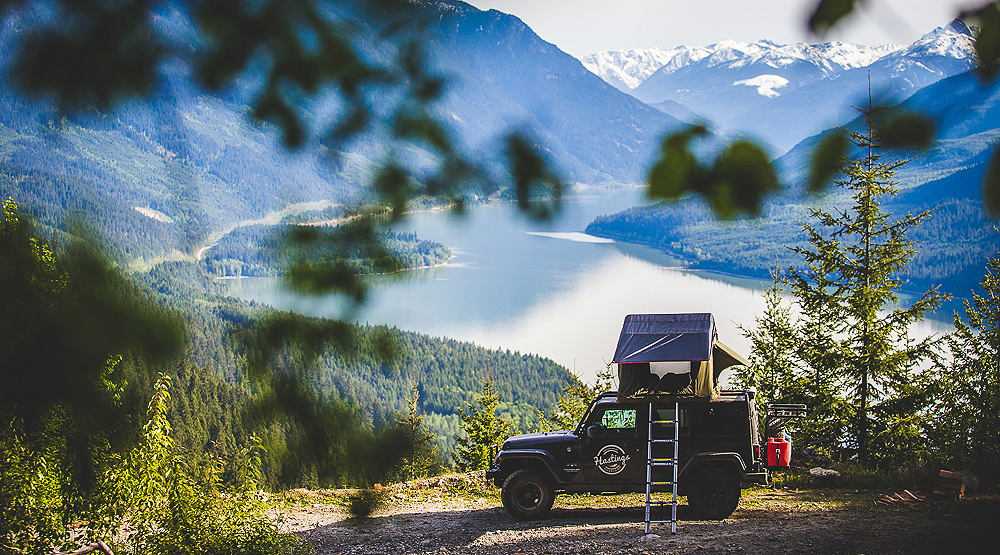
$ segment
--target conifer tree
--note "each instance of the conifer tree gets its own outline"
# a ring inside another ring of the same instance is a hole
[[[434,441],[436,435],[427,431],[424,421],[424,414],[419,409],[419,392],[416,382],[411,386],[411,395],[407,398],[408,410],[407,414],[398,414],[394,425],[404,432],[411,449],[401,458],[400,471],[402,479],[409,480],[423,478],[434,474],[440,471],[442,467]]]
[[[795,368],[795,331],[791,319],[790,308],[782,305],[782,288],[777,279],[764,293],[766,307],[763,315],[756,318],[756,325],[754,329],[741,328],[744,334],[751,342],[750,366],[736,366],[734,377],[737,386],[744,389],[752,387],[757,389],[757,399],[763,402],[778,402],[782,395],[782,386],[794,380]]]
[[[867,124],[863,132],[845,131],[862,156],[846,162],[836,183],[852,196],[849,209],[810,210],[816,224],[802,224],[811,246],[792,248],[806,263],[805,269],[789,269],[787,281],[803,312],[803,325],[799,327],[800,357],[813,368],[817,388],[835,385],[848,391],[850,406],[850,441],[856,446],[859,462],[869,465],[873,437],[877,437],[881,458],[908,446],[899,444],[916,431],[915,418],[922,403],[926,403],[926,392],[915,380],[914,367],[932,354],[935,338],[914,341],[908,337],[908,327],[938,307],[946,297],[933,287],[907,308],[894,308],[907,264],[915,255],[915,246],[906,234],[932,212],[926,211],[896,219],[880,209],[880,200],[899,193],[893,176],[909,159],[886,160],[880,150],[882,145],[876,131],[876,121],[886,109],[872,106],[870,101],[867,109],[858,109]]]
[[[971,301],[964,301],[965,321],[956,313],[954,321],[956,331],[948,340],[953,360],[942,368],[940,386],[942,391],[934,413],[940,416],[935,421],[930,433],[934,443],[956,468],[969,468],[978,473],[985,483],[996,483],[1000,476],[1000,253],[988,261],[986,274],[981,283],[982,294],[974,293]]]
[[[512,422],[497,416],[496,411],[499,404],[499,396],[494,392],[492,376],[484,380],[482,392],[476,395],[474,403],[466,403],[466,409],[458,408],[463,434],[456,437],[457,446],[452,455],[460,471],[465,472],[489,468],[491,447],[500,443],[514,432]]]
[[[774,403],[806,404],[809,408],[808,416],[795,422],[795,436],[802,444],[830,453],[841,445],[844,434],[845,404],[837,394],[836,382],[831,372],[823,371],[837,356],[838,349],[822,317],[815,313],[793,317],[791,303],[785,305],[783,277],[774,272],[774,282],[764,291],[765,303],[764,313],[756,318],[754,329],[741,328],[745,337],[751,341],[750,366],[738,366],[733,377],[738,388],[755,388],[760,430],[765,430],[767,404]],[[766,430],[769,436],[777,430]]]
[[[594,386],[590,386],[581,380],[579,376],[574,373],[570,373],[570,381],[563,388],[556,402],[556,406],[545,418],[554,429],[561,430],[570,430],[575,428],[579,423],[592,400],[600,393],[614,389],[614,376],[610,365],[597,372]]]

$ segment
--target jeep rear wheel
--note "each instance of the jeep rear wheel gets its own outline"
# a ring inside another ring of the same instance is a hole
[[[533,520],[542,518],[548,513],[552,506],[555,496],[552,484],[549,479],[533,469],[521,469],[511,474],[504,483],[501,494],[502,503],[507,512],[517,520]]]
[[[701,517],[712,520],[719,520],[724,519],[732,514],[739,504],[741,493],[739,483],[731,473],[721,469],[711,468],[700,471],[694,478],[691,484],[688,497],[688,503]]]

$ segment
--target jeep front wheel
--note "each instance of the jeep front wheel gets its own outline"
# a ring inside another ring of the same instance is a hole
[[[739,483],[730,472],[716,468],[704,469],[696,475],[691,484],[688,496],[689,505],[702,517],[711,520],[719,520],[724,519],[732,514],[739,504],[741,493]]]
[[[551,482],[537,471],[530,469],[521,469],[511,474],[504,483],[501,493],[502,504],[507,512],[517,520],[533,520],[542,518],[548,513],[553,504],[555,495]]]

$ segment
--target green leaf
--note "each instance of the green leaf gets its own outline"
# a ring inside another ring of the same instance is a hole
[[[692,139],[708,135],[708,129],[697,124],[665,137],[661,146],[661,157],[649,172],[647,196],[651,199],[677,200],[690,193],[700,194],[710,206],[716,216],[722,219],[731,219],[741,213],[758,216],[764,196],[780,188],[777,175],[765,151],[753,142],[742,140],[734,141],[718,157],[711,168],[703,166],[689,149]]]
[[[408,200],[413,192],[410,186],[410,177],[405,169],[394,164],[389,164],[382,168],[374,180],[374,188],[381,196],[390,202],[394,216],[400,216],[404,213]]]
[[[914,113],[900,113],[889,116],[884,123],[877,127],[876,132],[886,148],[915,148],[923,150],[929,148],[933,143],[936,132],[936,124],[932,119],[926,116]]]
[[[810,193],[820,193],[839,171],[848,151],[849,141],[842,132],[836,131],[828,134],[821,140],[813,153],[810,165],[810,173],[807,188]]]
[[[252,114],[253,118],[260,122],[269,122],[277,125],[283,130],[283,138],[285,145],[291,148],[296,148],[302,145],[305,139],[305,130],[294,109],[282,95],[272,91],[268,91],[260,96],[253,107]]]
[[[1000,215],[1000,146],[996,146],[992,157],[983,180],[983,200],[988,213],[994,216]]]
[[[808,22],[809,29],[813,32],[822,35],[826,33],[843,19],[854,11],[857,3],[862,3],[862,0],[825,0],[820,0],[810,16]]]
[[[662,141],[660,158],[651,170],[647,179],[649,186],[647,194],[650,199],[657,199],[676,200],[691,191],[701,187],[693,186],[701,171],[700,164],[689,149],[689,143],[696,137],[706,136],[708,132],[704,126],[696,125],[667,136]]]
[[[976,40],[976,53],[978,61],[978,72],[981,80],[988,83],[994,80],[1000,70],[1000,2],[992,2],[978,9],[962,12],[961,19],[970,18],[976,20],[980,27]]]
[[[436,120],[424,114],[414,114],[400,113],[394,119],[394,133],[396,137],[415,143],[424,143],[439,152],[446,153],[452,151],[452,143],[446,132]]]
[[[520,134],[515,133],[507,137],[507,154],[519,209],[528,216],[540,220],[548,220],[559,208],[562,191],[562,183],[558,176],[550,169],[548,164],[539,151],[539,146]]]
[[[724,219],[729,219],[741,212],[754,216],[759,216],[764,195],[779,190],[779,180],[766,152],[756,144],[743,140],[733,142],[716,160],[713,174],[715,178],[714,194],[710,198],[717,215]]]

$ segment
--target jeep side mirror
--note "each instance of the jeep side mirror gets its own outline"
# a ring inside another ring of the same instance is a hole
[[[601,426],[597,425],[592,425],[587,428],[587,438],[593,439],[599,437],[603,435],[603,430]]]

